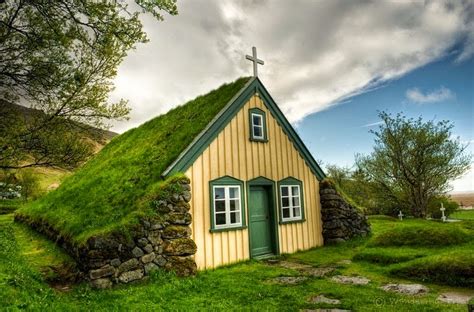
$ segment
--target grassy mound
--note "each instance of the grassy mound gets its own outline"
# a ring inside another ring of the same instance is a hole
[[[65,179],[59,188],[39,200],[20,209],[18,213],[33,219],[46,221],[64,236],[78,243],[84,242],[90,237],[99,233],[122,229],[127,225],[137,221],[137,216],[151,213],[151,209],[143,201],[155,191],[163,183],[161,175],[164,171],[245,84],[250,78],[241,78],[230,84],[223,85],[218,89],[187,103],[149,121],[137,128],[132,129],[115,138],[81,169],[73,175]]]
[[[400,277],[417,280],[424,282],[429,282],[447,285],[474,288],[474,254],[473,252],[474,244],[463,250],[457,250],[437,255],[431,256],[401,264],[390,270],[390,274]]]
[[[415,224],[411,224],[407,226],[408,222],[404,224],[387,230],[375,236],[369,244],[372,246],[411,246],[430,247],[447,246],[465,243],[472,239],[471,235],[459,227],[448,224],[435,223]]]
[[[363,261],[378,264],[387,265],[405,262],[413,260],[425,256],[425,253],[417,249],[397,248],[366,248],[354,255],[353,260],[358,261]]]

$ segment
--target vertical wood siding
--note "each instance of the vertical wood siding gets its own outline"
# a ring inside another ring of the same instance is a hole
[[[191,180],[192,199],[191,204],[191,213],[193,217],[192,230],[192,236],[198,247],[195,259],[199,269],[212,268],[217,266],[248,259],[249,255],[249,238],[247,229],[214,233],[210,233],[210,208],[209,181],[227,175],[237,178],[245,182],[259,176],[263,176],[276,182],[287,177],[291,176],[303,181],[306,222],[298,223],[279,225],[279,244],[281,253],[288,253],[323,245],[318,181],[280,126],[263,103],[260,98],[253,96],[185,173]],[[256,106],[266,112],[268,137],[269,141],[265,143],[258,143],[249,141],[249,125],[248,110]],[[246,206],[246,219],[248,223],[248,210]],[[276,203],[280,202],[275,198]]]

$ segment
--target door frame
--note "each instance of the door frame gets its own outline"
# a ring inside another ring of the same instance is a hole
[[[246,189],[247,197],[246,195],[247,205],[248,230],[249,252],[250,258],[253,258],[252,251],[251,233],[250,214],[250,202],[249,204],[251,186],[263,186],[268,192],[268,205],[270,217],[271,218],[270,222],[271,248],[275,256],[280,254],[279,241],[279,229],[278,216],[276,194],[276,182],[260,175],[259,177],[252,179],[247,181],[246,185]]]

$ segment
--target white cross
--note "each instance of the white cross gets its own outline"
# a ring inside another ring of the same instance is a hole
[[[441,206],[440,211],[442,212],[442,216],[441,218],[444,223],[446,221],[446,217],[444,213],[445,209],[443,205],[443,203],[441,203]]]
[[[256,47],[252,47],[252,56],[246,55],[246,59],[252,61],[253,63],[253,76],[256,77],[258,76],[257,65],[259,64],[264,65],[264,61],[257,58],[257,52]]]
[[[403,220],[403,216],[404,216],[401,210],[400,209],[398,216],[400,220]]]

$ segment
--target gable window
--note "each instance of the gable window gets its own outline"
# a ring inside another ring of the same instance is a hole
[[[217,179],[210,182],[211,200],[211,232],[216,231],[238,229],[245,227],[243,208],[243,182],[228,176]]]
[[[257,141],[266,142],[267,140],[266,117],[266,113],[262,110],[257,108],[253,108],[249,110],[250,140]]]
[[[280,219],[281,223],[292,222],[297,222],[304,221],[304,210],[302,189],[302,182],[294,178],[286,178],[278,183],[279,190],[280,208]]]

